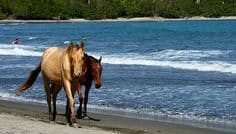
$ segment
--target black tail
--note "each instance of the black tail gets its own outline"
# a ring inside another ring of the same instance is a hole
[[[26,90],[30,87],[32,86],[41,70],[41,62],[40,62],[37,67],[33,70],[31,72],[27,80],[21,85],[17,88],[17,92],[18,91],[22,92]]]

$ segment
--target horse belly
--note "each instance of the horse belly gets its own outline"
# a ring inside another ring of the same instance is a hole
[[[51,65],[51,66],[47,64],[47,65],[44,66],[44,69],[42,69],[43,76],[47,78],[47,79],[51,81],[60,82],[61,80],[61,74],[59,69],[56,69],[55,65]]]

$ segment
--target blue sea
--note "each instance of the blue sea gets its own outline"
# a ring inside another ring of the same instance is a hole
[[[54,46],[66,47],[65,42],[71,41],[78,42],[83,41],[85,44],[85,50],[88,54],[98,58],[102,56],[103,71],[102,80],[102,87],[96,90],[93,86],[89,95],[89,112],[96,112],[128,117],[187,124],[202,127],[206,127],[223,128],[236,131],[236,20],[222,20],[220,21],[171,21],[149,22],[90,22],[68,23],[5,23],[0,24],[0,99],[3,100],[33,102],[46,104],[46,99],[43,87],[42,75],[40,75],[32,87],[23,94],[16,93],[15,90],[28,76],[31,70],[35,68],[38,63],[43,52],[46,48]],[[65,94],[62,89],[57,101],[59,105],[65,105]],[[20,45],[12,45],[11,42],[14,38],[20,38]],[[78,97],[76,96],[76,103],[78,103]]]

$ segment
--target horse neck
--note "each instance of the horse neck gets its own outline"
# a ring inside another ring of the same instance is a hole
[[[83,66],[85,72],[86,70],[85,74],[84,72],[82,78],[83,76],[86,80],[89,76],[90,78],[90,74],[92,77],[92,73],[91,68],[92,68],[90,62],[90,55],[89,57],[86,53],[85,58],[85,60]]]
[[[88,63],[89,61],[88,68],[88,72],[89,74],[92,78],[94,81],[96,79],[94,75],[93,76],[93,72],[97,71],[96,68],[96,67],[98,63],[95,58],[94,58],[91,56],[89,56],[89,58]]]

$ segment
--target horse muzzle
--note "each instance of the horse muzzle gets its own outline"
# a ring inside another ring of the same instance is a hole
[[[78,78],[79,78],[81,74],[79,73],[73,73],[73,77]]]
[[[101,84],[95,84],[95,88],[98,89],[101,87]]]

